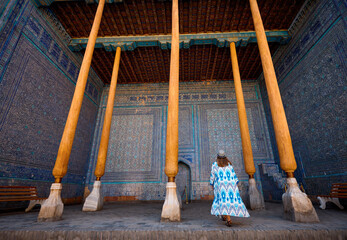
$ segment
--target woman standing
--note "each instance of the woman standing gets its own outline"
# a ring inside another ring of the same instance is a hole
[[[250,216],[240,196],[239,190],[237,184],[239,182],[231,163],[225,155],[224,151],[220,150],[217,156],[217,160],[212,165],[210,180],[210,184],[211,184],[214,191],[214,199],[211,210],[211,215],[222,216],[223,220],[227,220],[226,224],[229,228],[231,225],[231,221],[230,216],[243,217],[248,217]]]

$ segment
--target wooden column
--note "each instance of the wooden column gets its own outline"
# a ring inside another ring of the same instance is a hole
[[[86,199],[83,206],[82,211],[96,211],[101,210],[103,206],[103,202],[102,187],[100,179],[104,175],[107,156],[108,147],[110,131],[114,102],[115,95],[120,61],[121,49],[120,47],[117,47],[116,53],[109,92],[107,104],[102,131],[102,133],[99,147],[97,163],[95,171],[96,180],[94,183],[92,191]]]
[[[163,205],[161,217],[162,221],[180,221],[180,205],[177,196],[175,178],[178,172],[178,124],[179,116],[178,118],[179,104],[179,29],[178,6],[178,0],[172,0],[172,36],[171,49],[170,72],[169,89],[168,112],[167,126],[166,145],[166,156],[165,173],[168,177],[168,182],[166,185],[166,195],[164,205]]]
[[[250,0],[250,5],[259,49],[264,75],[271,111],[274,128],[276,139],[280,160],[280,165],[283,170],[287,173],[288,177],[294,177],[293,173],[296,170],[297,166],[294,156],[293,148],[285,113],[281,97],[275,72],[270,51],[264,29],[263,24],[256,0]]]
[[[61,181],[67,172],[67,168],[74,138],[77,124],[83,100],[84,93],[92,59],[93,52],[102,16],[105,0],[100,0],[89,37],[88,42],[76,85],[74,94],[65,126],[62,138],[60,144],[54,168],[53,169],[53,175],[55,178],[55,183],[52,184],[50,194],[47,200],[42,204],[38,218],[38,221],[53,221],[61,219],[64,206],[61,199],[61,194],[62,186]]]
[[[241,81],[238,62],[235,44],[233,41],[230,45],[230,49],[232,65],[233,76],[234,80],[236,97],[237,102],[239,122],[241,135],[242,147],[244,162],[246,172],[249,176],[249,178],[254,178],[255,168],[253,158],[252,148],[251,143],[248,124],[244,99],[241,83]]]
[[[244,163],[246,172],[249,176],[249,184],[248,189],[249,207],[253,210],[260,209],[264,209],[265,206],[264,201],[262,194],[258,191],[255,179],[254,180],[255,168],[254,163],[251,143],[248,124],[245,105],[244,99],[241,82],[237,56],[235,44],[233,41],[230,45],[230,49],[233,75],[234,79],[235,89],[238,111],[240,129],[242,145]]]
[[[170,72],[169,88],[168,111],[167,127],[166,146],[166,156],[165,173],[168,177],[168,182],[174,182],[174,179],[178,172],[178,124],[179,114],[178,116],[179,108],[179,29],[178,6],[178,0],[172,0],[172,36],[171,49]]]
[[[293,174],[297,167],[294,155],[291,139],[287,122],[282,101],[274,68],[269,48],[257,2],[256,0],[250,0],[250,5],[260,54],[269,101],[272,117],[276,139],[280,160],[280,167],[287,173],[287,177],[286,181],[287,185],[287,191],[282,196],[284,216],[287,219],[298,222],[319,222],[319,219],[313,206],[312,203],[305,193],[300,190]]]
[[[121,48],[117,47],[116,53],[113,70],[112,74],[110,87],[108,97],[107,105],[104,120],[102,132],[99,149],[97,163],[95,171],[96,180],[100,180],[100,178],[104,175],[105,169],[109,139],[112,117],[115,95],[117,82],[119,67],[121,52]]]
[[[55,182],[57,183],[61,182],[61,179],[66,175],[70,155],[77,125],[81,107],[82,105],[85,88],[88,77],[96,40],[102,16],[105,0],[100,0],[89,37],[88,42],[85,53],[80,70],[74,94],[62,137],[59,148],[58,153],[53,171],[53,174],[55,178]]]

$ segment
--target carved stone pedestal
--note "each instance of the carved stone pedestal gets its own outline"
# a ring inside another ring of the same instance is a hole
[[[40,222],[47,221],[56,221],[61,219],[64,207],[64,205],[61,199],[61,195],[62,185],[61,183],[53,183],[51,186],[49,198],[42,204],[38,217],[38,221]]]
[[[287,178],[287,190],[282,196],[283,205],[284,209],[284,217],[289,220],[297,222],[319,222],[319,219],[310,199],[308,198],[306,194],[301,191],[298,186],[297,182],[295,178]]]
[[[264,200],[262,195],[258,190],[256,184],[256,182],[254,178],[250,178],[249,181],[249,191],[248,189],[250,208],[252,210],[258,210],[265,209],[265,207]]]
[[[86,199],[84,203],[82,211],[97,211],[102,209],[103,207],[103,199],[101,187],[101,181],[95,181],[93,186],[93,190],[92,191]]]
[[[180,205],[177,196],[176,187],[176,183],[174,182],[168,182],[166,186],[166,196],[164,204],[162,209],[161,220],[162,221],[166,221],[175,222],[180,221]]]
[[[182,208],[182,199],[177,187],[176,188],[176,194],[179,204],[180,208]]]
[[[341,209],[345,209],[344,208],[341,204],[340,205],[339,198],[325,197],[319,196],[321,197],[317,197],[318,201],[319,199],[320,205],[319,207],[322,209],[325,209],[326,208],[326,204],[327,202],[331,202],[333,203]]]
[[[86,199],[90,194],[91,193],[87,185],[86,187],[85,185],[83,197],[83,201],[84,203]]]

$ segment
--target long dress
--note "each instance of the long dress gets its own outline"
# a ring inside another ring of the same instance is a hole
[[[211,214],[217,216],[222,215],[226,215],[240,217],[248,217],[250,216],[241,198],[237,184],[239,181],[233,168],[231,165],[224,167],[219,167],[216,161],[212,165],[210,179],[210,183],[214,188],[214,200],[211,209]]]

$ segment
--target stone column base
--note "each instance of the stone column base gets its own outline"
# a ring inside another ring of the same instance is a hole
[[[83,197],[83,201],[84,203],[86,199],[90,194],[91,193],[87,185],[86,187],[85,185]]]
[[[61,195],[62,185],[61,183],[53,183],[51,186],[49,198],[42,204],[38,217],[38,221],[40,222],[49,221],[56,221],[61,219],[64,207],[64,205],[61,199]]]
[[[320,196],[316,198],[319,200],[320,204],[319,208],[324,209],[326,208],[326,204],[327,202],[331,202],[333,203],[341,209],[345,209],[344,208],[341,204],[340,205],[339,198],[326,197]]]
[[[180,194],[178,190],[178,188],[176,188],[176,194],[179,204],[179,205],[182,210],[182,199]]]
[[[265,209],[265,206],[263,196],[258,190],[256,184],[256,182],[254,178],[250,178],[249,181],[249,191],[248,189],[250,208],[252,210],[258,210]]]
[[[179,202],[177,196],[176,187],[176,183],[174,182],[168,182],[166,186],[166,196],[164,204],[162,209],[161,220],[162,221],[166,221],[175,222],[180,221],[180,207]]]
[[[284,211],[284,218],[296,222],[319,222],[319,219],[310,199],[308,198],[306,194],[301,191],[298,186],[297,182],[295,178],[287,178],[287,190],[282,196],[283,205]]]
[[[93,186],[93,190],[92,191],[86,199],[84,203],[82,211],[97,211],[102,209],[103,207],[103,198],[101,188],[101,181],[95,181]]]

